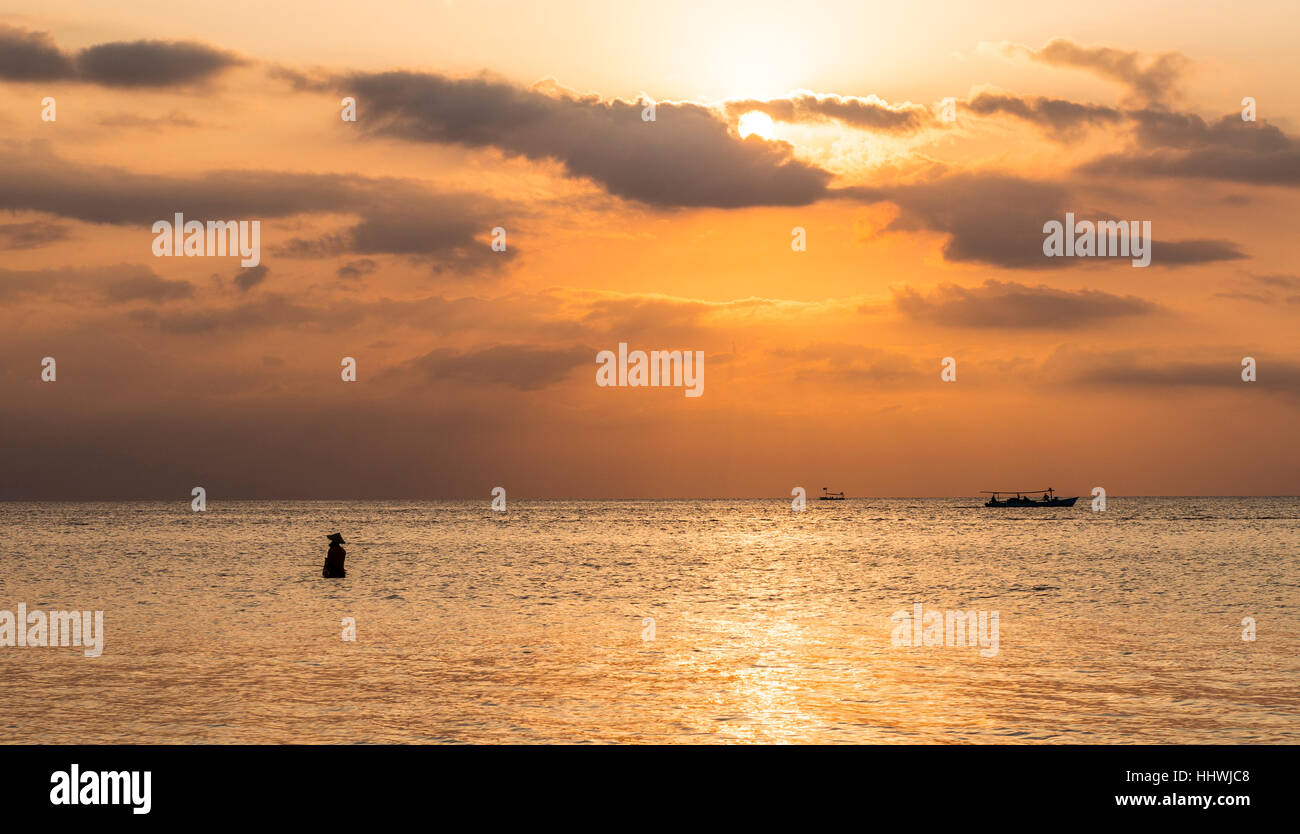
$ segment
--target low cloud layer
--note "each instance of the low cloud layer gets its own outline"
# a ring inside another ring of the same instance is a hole
[[[345,232],[322,238],[292,241],[276,251],[283,256],[300,257],[387,253],[434,258],[458,267],[501,264],[516,252],[493,253],[485,242],[477,240],[511,212],[486,195],[434,191],[419,181],[338,174],[306,174],[277,171],[230,170],[183,176],[136,173],[117,168],[76,163],[54,156],[38,145],[26,148],[0,148],[0,209],[43,212],[90,223],[139,226],[144,235],[156,220],[170,220],[177,211],[190,220],[261,220],[313,213],[357,214],[359,220]]]
[[[1131,147],[1089,161],[1078,168],[1086,175],[1135,178],[1148,177],[1214,179],[1249,185],[1300,186],[1300,142],[1266,121],[1244,121],[1236,111],[1209,122],[1197,114],[1150,108],[1128,109],[1006,93],[981,92],[965,103],[968,111],[981,116],[1009,116],[1037,126],[1047,136],[1059,142],[1071,141],[1090,128],[1119,128],[1131,142]]]
[[[247,63],[237,55],[196,42],[149,40],[103,43],[72,53],[62,52],[48,33],[24,30],[0,25],[0,80],[23,82],[56,81],[78,81],[111,87],[134,88],[181,86],[209,80],[227,69]]]
[[[1193,151],[1165,151],[1124,153],[1107,155],[1091,161],[1080,167],[1081,172],[1097,176],[1140,178],[1149,177],[1217,180],[1256,186],[1278,185],[1293,187],[1300,186],[1300,149],[1246,153],[1224,148],[1213,148]]]
[[[892,105],[875,96],[861,97],[817,94],[810,92],[800,92],[781,98],[760,100],[754,99],[742,99],[725,102],[725,111],[732,119],[751,111],[763,112],[775,120],[787,122],[801,122],[833,120],[852,127],[890,133],[906,133],[916,131],[932,122],[931,114],[925,107],[911,104]]]
[[[986,264],[1011,269],[1046,269],[1088,267],[1107,262],[1105,258],[1044,257],[1043,250],[1043,224],[1049,220],[1063,220],[1066,211],[1075,211],[1078,219],[1111,219],[1106,211],[1081,212],[1069,188],[1062,184],[1029,180],[1006,174],[984,173],[960,173],[920,183],[892,187],[845,189],[845,196],[870,201],[889,201],[901,207],[900,215],[885,227],[885,231],[932,231],[946,236],[942,249],[946,261]],[[1175,241],[1156,239],[1152,242],[1152,265],[1175,267],[1244,258],[1245,254],[1232,241],[1204,239]]]
[[[22,250],[39,248],[69,239],[71,235],[67,226],[37,221],[0,224],[0,250]]]
[[[1234,357],[1199,361],[1171,361],[1160,363],[1144,361],[1137,357],[1113,357],[1101,359],[1076,371],[1070,378],[1082,383],[1145,389],[1209,387],[1242,390],[1241,370]],[[1260,389],[1300,397],[1300,363],[1283,359],[1275,360],[1265,359],[1258,377]]]
[[[791,147],[782,143],[740,139],[714,110],[692,103],[659,102],[652,122],[642,120],[644,104],[521,87],[488,77],[454,78],[429,73],[391,72],[354,75],[340,81],[365,111],[364,126],[372,134],[419,142],[495,148],[507,154],[560,162],[570,176],[589,179],[616,196],[662,208],[693,207],[795,206],[808,204],[826,196],[831,173],[794,158]]]
[[[1129,113],[1137,148],[1103,156],[1082,166],[1084,173],[1110,176],[1214,179],[1252,185],[1300,186],[1300,142],[1269,123],[1243,121],[1239,113],[1232,113],[1210,122],[1195,114],[1140,109]]]
[[[587,347],[546,348],[529,345],[496,345],[478,350],[462,351],[439,349],[407,362],[385,375],[386,379],[403,379],[419,384],[435,381],[455,380],[463,383],[501,385],[521,391],[536,391],[554,384],[570,375],[576,368],[589,365],[594,369],[595,350]]]
[[[96,303],[113,305],[139,301],[156,304],[188,298],[193,295],[193,286],[185,281],[164,279],[145,266],[123,264],[115,266],[92,268],[66,268],[24,270],[0,269],[0,302],[11,303],[23,300],[70,300],[88,297]]]
[[[973,97],[965,105],[973,113],[983,116],[1002,114],[1012,116],[1036,125],[1053,138],[1062,141],[1075,137],[1086,128],[1117,125],[1125,116],[1119,109],[1100,105],[1086,104],[1048,97],[1023,97],[1009,94],[984,92]]]
[[[1095,290],[1063,291],[1041,285],[1033,287],[1018,283],[989,280],[979,287],[967,288],[947,284],[925,296],[909,287],[895,293],[894,302],[899,311],[912,319],[949,326],[980,328],[1069,330],[1114,319],[1149,315],[1158,311],[1158,305],[1135,296],[1121,296]]]

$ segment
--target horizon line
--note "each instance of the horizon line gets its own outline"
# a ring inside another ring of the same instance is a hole
[[[592,502],[641,501],[789,501],[794,496],[749,496],[673,497],[669,496],[617,497],[510,497],[510,502],[564,502],[569,501]],[[491,493],[486,493],[481,497],[440,497],[436,498],[400,496],[380,497],[222,497],[219,501],[261,502],[278,501],[309,502],[382,502],[401,501],[424,502],[451,502],[492,501]],[[80,498],[0,498],[0,503],[121,503],[168,502],[189,503],[192,496],[180,497]],[[1121,494],[1107,493],[1107,499],[1124,498],[1180,498],[1184,499],[1233,498],[1300,498],[1300,494]],[[843,500],[952,500],[961,499],[980,500],[978,495],[876,495],[846,496]],[[821,500],[816,496],[808,496],[807,501]]]

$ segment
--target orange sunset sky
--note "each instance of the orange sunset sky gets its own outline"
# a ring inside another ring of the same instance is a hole
[[[514,498],[787,497],[792,487],[845,489],[850,496],[972,495],[980,489],[1049,487],[1070,494],[1297,494],[1300,490],[1300,267],[1293,253],[1300,181],[1296,3],[1098,2],[1075,4],[652,2],[100,3],[8,1],[0,13],[0,409],[4,499],[188,498],[194,485],[219,498],[484,498],[499,484]],[[705,352],[705,395],[688,399],[679,388],[598,388],[595,355],[618,346]],[[1151,266],[1119,259],[1043,257],[1043,224],[1069,212],[1081,218],[1151,221]],[[261,265],[245,269],[236,257],[154,257],[152,225],[179,212],[192,220],[260,220]],[[356,357],[358,382],[339,379],[343,356]],[[940,381],[942,357],[957,359],[957,381]],[[1245,356],[1257,359],[1258,381],[1241,381]],[[489,246],[495,226],[507,229],[507,252]],[[356,98],[356,122],[341,119],[342,97]],[[40,379],[45,356],[57,359],[57,381]],[[807,251],[792,251],[792,228],[806,229]],[[1242,120],[1245,97],[1256,101],[1256,120]]]

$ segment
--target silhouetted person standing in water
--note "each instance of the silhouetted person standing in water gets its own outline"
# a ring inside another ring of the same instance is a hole
[[[335,533],[327,537],[331,543],[327,554],[322,572],[322,576],[326,578],[341,578],[346,576],[344,564],[346,552],[342,546],[344,541],[340,533]]]

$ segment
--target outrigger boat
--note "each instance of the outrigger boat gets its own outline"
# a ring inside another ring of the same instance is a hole
[[[823,494],[819,497],[819,500],[845,500],[845,494],[843,491],[837,492],[829,492],[827,488],[823,486],[822,491]]]
[[[989,494],[993,496],[983,505],[987,507],[1073,507],[1079,497],[1060,498],[1055,496],[1052,488],[1044,490],[1018,491],[981,491],[981,494]],[[1038,499],[1024,496],[1038,493],[1042,493],[1042,498]],[[1014,495],[1014,498],[999,499],[999,495]]]

